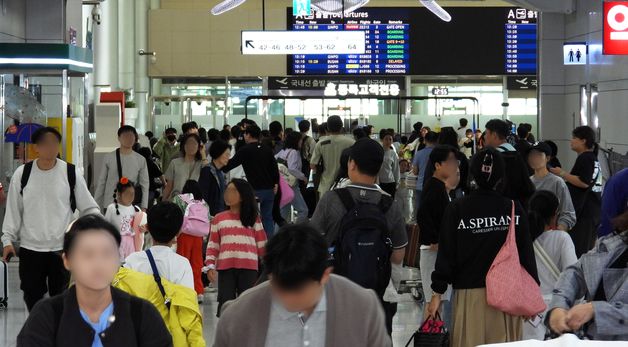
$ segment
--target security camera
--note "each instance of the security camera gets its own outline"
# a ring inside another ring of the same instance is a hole
[[[101,23],[101,10],[100,5],[95,5],[92,9],[92,14],[91,12],[93,22],[98,25],[102,24]]]
[[[170,106],[171,100],[172,99],[166,99],[165,101],[164,99],[164,103],[166,106]]]
[[[196,104],[199,106],[201,106],[201,105],[203,101],[201,100],[196,100]]]

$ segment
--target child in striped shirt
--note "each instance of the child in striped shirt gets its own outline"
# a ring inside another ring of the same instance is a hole
[[[234,299],[243,292],[254,285],[258,277],[259,259],[263,256],[266,242],[266,234],[261,222],[253,188],[243,179],[233,179],[226,188],[224,195],[225,204],[229,207],[227,211],[217,214],[211,222],[210,235],[207,250],[206,265],[209,269],[207,273],[208,279],[213,283],[218,282],[218,309],[217,316],[219,316],[222,305],[226,302]]]

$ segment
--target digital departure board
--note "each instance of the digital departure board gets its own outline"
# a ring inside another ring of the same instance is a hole
[[[452,18],[451,22],[444,22],[423,6],[402,8],[384,7],[364,7],[342,18],[313,12],[311,16],[293,16],[291,8],[287,10],[287,29],[297,31],[362,30],[366,33],[367,54],[358,55],[298,55],[288,56],[287,75],[412,75],[416,76],[439,75],[537,75],[537,12],[515,7],[446,7]]]
[[[399,11],[397,16],[392,19],[389,8],[367,8],[358,10],[348,15],[342,25],[340,16],[331,16],[315,12],[310,16],[295,16],[291,29],[297,31],[322,31],[353,30],[366,31],[366,54],[342,55],[293,55],[290,59],[290,74],[295,75],[404,75],[410,73],[409,50],[409,26],[403,12]]]
[[[505,54],[506,60],[506,74],[536,74],[537,70],[537,12],[520,8],[518,9],[511,9],[507,11],[505,28],[506,38]]]

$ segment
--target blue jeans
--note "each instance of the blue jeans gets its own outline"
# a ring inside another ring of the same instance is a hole
[[[294,193],[294,197],[291,203],[281,208],[281,216],[289,222],[292,220],[291,211],[291,207],[293,207],[297,213],[296,223],[304,222],[308,220],[308,208],[306,203],[302,195],[298,184],[291,188]]]
[[[272,189],[265,189],[261,190],[256,190],[255,193],[256,197],[259,199],[260,207],[260,212],[262,223],[268,239],[273,235],[274,231],[274,222],[272,214],[274,198],[274,193]]]

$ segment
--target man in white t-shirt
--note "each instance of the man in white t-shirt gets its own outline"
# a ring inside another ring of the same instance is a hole
[[[65,232],[74,219],[75,209],[83,215],[100,213],[100,209],[88,189],[84,179],[76,167],[57,158],[62,140],[61,134],[55,128],[45,127],[39,129],[32,135],[31,140],[35,145],[38,156],[36,160],[21,166],[14,172],[9,187],[6,211],[2,228],[3,260],[6,262],[19,251],[19,275],[25,302],[29,311],[47,293],[52,296],[62,293],[68,286],[70,276],[63,264],[61,254]],[[14,244],[20,240],[20,249],[15,249]]]
[[[163,278],[174,284],[179,284],[194,289],[194,283],[191,265],[187,259],[179,255],[170,248],[175,243],[183,222],[183,213],[179,207],[173,203],[169,202],[162,202],[152,207],[148,212],[147,223],[147,228],[153,239],[154,245],[149,249],[153,256],[159,275]],[[153,275],[153,271],[148,257],[147,252],[136,252],[127,257],[124,266],[133,270],[148,274]]]

